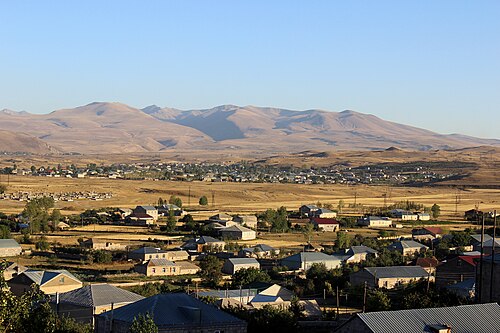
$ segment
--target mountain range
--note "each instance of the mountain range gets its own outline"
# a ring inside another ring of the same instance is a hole
[[[457,134],[445,135],[414,127],[383,120],[373,115],[348,110],[340,112],[317,110],[297,111],[266,107],[223,105],[209,109],[184,111],[172,108],[162,108],[154,105],[139,109],[120,103],[95,102],[84,106],[54,111],[48,114],[35,114],[5,110],[0,111],[0,151],[40,153],[71,153],[96,154],[200,150],[245,150],[257,152],[295,152],[305,150],[381,150],[391,147],[413,150],[452,149],[485,145],[500,146],[500,139],[483,139]]]

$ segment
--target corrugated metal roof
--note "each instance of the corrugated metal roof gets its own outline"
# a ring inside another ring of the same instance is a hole
[[[87,307],[96,307],[106,305],[122,303],[131,303],[145,298],[142,296],[125,290],[108,284],[91,284],[75,290],[60,294],[59,299],[60,303],[67,303]],[[53,302],[55,299],[53,296]]]
[[[149,266],[175,266],[175,263],[171,261],[164,259],[152,259],[148,260],[146,265]]]
[[[20,248],[21,246],[13,239],[0,239],[0,248]]]
[[[428,277],[429,273],[420,266],[390,266],[388,267],[365,267],[364,269],[372,275],[378,278],[417,278]]]
[[[118,308],[113,311],[113,319],[129,323],[133,322],[134,318],[141,314],[149,313],[152,317],[156,325],[161,329],[172,327],[179,327],[205,326],[219,324],[243,324],[243,321],[211,305],[206,304],[195,298],[184,293],[165,293],[146,298],[125,306]],[[108,311],[99,316],[110,318],[112,312]],[[197,318],[189,313],[189,308],[200,316]]]
[[[138,254],[148,254],[161,253],[165,253],[167,252],[158,248],[150,247],[143,247],[141,248],[140,248],[131,252],[131,253]]]
[[[284,261],[303,262],[305,261],[310,263],[314,262],[335,261],[339,261],[343,260],[339,257],[337,257],[332,255],[328,255],[322,252],[301,252],[294,255],[281,259]]]
[[[228,258],[230,259],[226,259],[234,265],[242,265],[251,264],[255,264],[259,265],[259,262],[254,258]]]
[[[41,286],[55,278],[61,275],[64,275],[69,277],[77,281],[80,281],[77,278],[66,270],[52,270],[48,271],[38,270],[27,270],[22,273],[23,274],[30,279],[35,283]]]
[[[365,253],[376,254],[379,252],[367,246],[361,245],[358,246],[351,246],[348,252],[347,253],[357,254],[361,253]]]
[[[452,307],[434,308],[364,313],[356,315],[375,333],[425,333],[430,332],[429,325],[447,325],[451,327],[453,333],[487,333],[500,332],[500,306],[495,303],[485,304],[467,305]]]
[[[428,247],[422,244],[412,240],[400,240],[402,241],[397,241],[391,244],[388,248],[393,249],[413,249],[411,248],[427,249]]]

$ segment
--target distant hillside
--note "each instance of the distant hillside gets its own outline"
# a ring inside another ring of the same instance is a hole
[[[55,111],[49,114],[39,115],[8,110],[0,111],[0,130],[5,130],[28,133],[60,151],[86,153],[134,153],[141,152],[209,150],[268,152],[296,152],[308,150],[382,150],[392,147],[411,150],[452,149],[485,145],[500,146],[500,140],[481,139],[462,135],[443,135],[422,129],[383,120],[375,116],[352,111],[332,112],[317,110],[297,111],[264,107],[224,105],[209,109],[184,111],[172,108],[162,108],[152,105],[141,110],[119,103],[92,103],[81,107]],[[15,140],[11,149],[18,150]]]
[[[51,147],[43,141],[35,137],[22,133],[15,133],[10,131],[0,130],[0,152],[18,152],[38,154],[58,153],[59,151]]]

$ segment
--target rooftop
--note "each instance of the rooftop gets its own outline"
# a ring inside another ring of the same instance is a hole
[[[145,298],[142,296],[117,287],[107,284],[91,284],[75,290],[59,294],[59,303],[66,303],[88,307],[95,307],[112,304],[125,303],[131,303]]]
[[[421,278],[428,277],[429,273],[419,266],[389,266],[387,267],[366,267],[363,269],[372,275],[377,278]]]

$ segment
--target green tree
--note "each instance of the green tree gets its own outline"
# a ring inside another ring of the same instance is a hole
[[[6,192],[7,190],[7,185],[3,184],[0,184],[0,194],[2,194]]]
[[[312,223],[308,223],[304,226],[303,230],[303,234],[305,239],[307,243],[310,243],[312,235],[313,235],[314,228]]]
[[[47,237],[43,236],[41,237],[39,237],[35,244],[36,249],[42,251],[46,251],[50,249],[50,245],[47,239]]]
[[[49,230],[48,222],[49,218],[48,210],[54,206],[54,199],[47,197],[43,197],[41,198],[37,198],[32,200],[26,204],[24,209],[22,215],[28,219],[30,223],[30,228],[33,233],[41,231],[45,232]]]
[[[391,303],[389,297],[383,291],[379,290],[374,290],[369,292],[367,300],[367,311],[380,311],[389,310],[391,307]]]
[[[251,268],[241,269],[235,272],[233,276],[233,287],[247,286],[255,282],[270,282],[271,280],[270,276],[266,272],[256,268],[250,267]]]
[[[336,250],[349,248],[351,243],[351,239],[347,233],[343,231],[339,231],[335,234],[337,234],[337,238],[335,242],[335,248],[338,249]]]
[[[199,205],[205,206],[208,205],[208,200],[206,196],[203,196],[199,198]]]
[[[152,317],[149,313],[144,314],[146,315],[140,314],[136,317],[134,319],[130,328],[130,333],[158,333],[158,328],[154,321]]]
[[[169,199],[169,204],[172,204],[178,206],[178,207],[182,208],[182,200],[178,197],[174,195],[172,195]]]
[[[337,208],[339,213],[342,213],[343,209],[345,205],[344,200],[340,199],[338,203]]]
[[[169,216],[168,216],[166,224],[165,229],[167,232],[171,232],[175,230],[177,221],[174,214],[174,210],[170,208],[169,212]]]
[[[0,239],[7,239],[11,237],[10,230],[10,228],[8,226],[4,225],[0,225]]]
[[[104,250],[95,250],[97,251],[93,251],[92,255],[96,263],[110,263],[113,261],[113,257],[111,252]]]
[[[204,282],[214,287],[216,287],[220,282],[222,278],[222,274],[221,270],[224,263],[216,257],[212,255],[207,255],[200,263],[201,272],[200,274]]]
[[[437,219],[440,215],[440,206],[436,204],[433,204],[432,208],[431,206],[431,215],[433,219]]]

